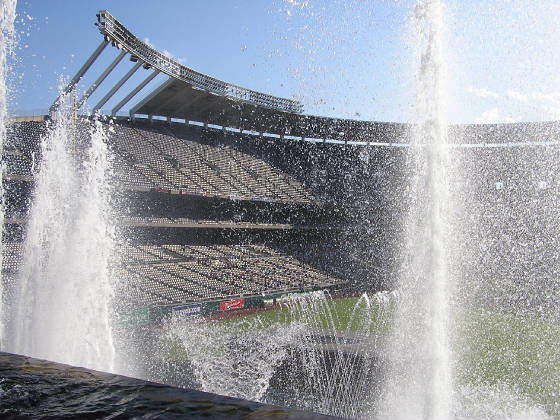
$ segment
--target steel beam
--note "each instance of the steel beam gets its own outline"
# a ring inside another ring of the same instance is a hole
[[[54,102],[49,109],[49,115],[52,115],[60,106],[64,100],[65,97],[75,86],[99,56],[106,46],[108,45],[109,41],[108,39],[104,39],[101,43],[76,74],[71,80]]]
[[[103,35],[108,37],[145,63],[167,75],[200,89],[209,91],[220,96],[228,97],[255,105],[298,114],[303,112],[303,104],[290,99],[281,98],[233,85],[190,69],[157,51],[137,38],[107,11],[103,10],[98,13],[98,28]]]
[[[93,114],[95,114],[116,92],[141,66],[143,62],[140,59],[119,81],[101,100],[93,109]]]
[[[111,113],[111,116],[114,117],[119,110],[127,103],[142,89],[161,72],[156,69],[143,81],[132,91],[122,100],[114,107]]]
[[[97,88],[105,79],[124,57],[127,53],[126,51],[122,51],[105,70],[98,78],[88,89],[84,94],[79,100],[76,105],[76,109],[79,109]]]

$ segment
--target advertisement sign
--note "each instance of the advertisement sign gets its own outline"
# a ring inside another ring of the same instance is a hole
[[[143,309],[138,309],[132,312],[127,320],[132,324],[138,326],[146,325],[150,323],[150,312],[148,308],[141,308]]]
[[[187,305],[177,306],[173,307],[172,310],[173,317],[187,317],[192,316],[201,315],[202,309],[202,305],[200,304],[190,304],[192,305]]]
[[[243,299],[235,299],[237,300],[225,301],[221,302],[220,305],[220,311],[227,311],[235,309],[240,309],[244,308],[245,304],[245,300]]]

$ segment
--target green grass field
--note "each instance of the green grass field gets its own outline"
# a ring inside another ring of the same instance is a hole
[[[229,325],[233,328],[267,328],[275,324],[286,324],[292,322],[304,322],[313,328],[327,328],[331,329],[357,331],[365,328],[362,316],[367,314],[370,321],[369,329],[370,333],[387,333],[387,322],[388,317],[387,310],[377,305],[371,305],[369,311],[362,300],[357,308],[359,297],[328,299],[308,308],[316,310],[312,313],[306,310],[302,311],[292,311],[287,305],[277,309],[269,310],[219,321],[223,325]]]
[[[456,360],[456,381],[463,385],[497,387],[506,387],[538,404],[554,417],[560,417],[559,397],[560,389],[560,325],[538,319],[476,309],[464,309],[455,313],[453,340],[453,354]],[[340,298],[317,302],[293,312],[287,307],[265,311],[230,319],[208,322],[221,330],[238,333],[249,330],[264,329],[277,325],[293,322],[303,322],[314,328],[321,328],[356,331],[385,335],[390,333],[394,309],[392,304],[382,306],[374,303],[368,308],[363,300],[356,298]],[[174,357],[180,356],[175,347]]]
[[[470,310],[461,312],[458,328],[457,340],[455,341],[454,352],[457,356],[457,380],[463,383],[496,386],[504,384],[544,407],[548,413],[556,418],[560,416],[559,394],[560,390],[560,325],[539,319],[479,310]]]

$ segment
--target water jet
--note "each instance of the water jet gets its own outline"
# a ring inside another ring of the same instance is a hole
[[[138,38],[108,11],[99,11],[96,22],[102,40],[53,102],[48,116],[19,118],[9,124],[3,148],[5,209],[0,350],[246,399],[350,418],[557,418],[558,360],[558,202],[559,123],[452,124],[448,113],[451,105],[446,28],[450,5],[440,0],[419,0],[410,12],[407,29],[415,101],[408,123],[388,123],[304,114],[304,103],[242,87],[193,70]],[[88,102],[99,114],[88,114]]]

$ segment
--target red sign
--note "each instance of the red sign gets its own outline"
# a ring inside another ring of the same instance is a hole
[[[244,306],[244,299],[235,299],[237,300],[225,301],[221,302],[220,305],[220,311],[227,311],[235,309],[242,309]]]

